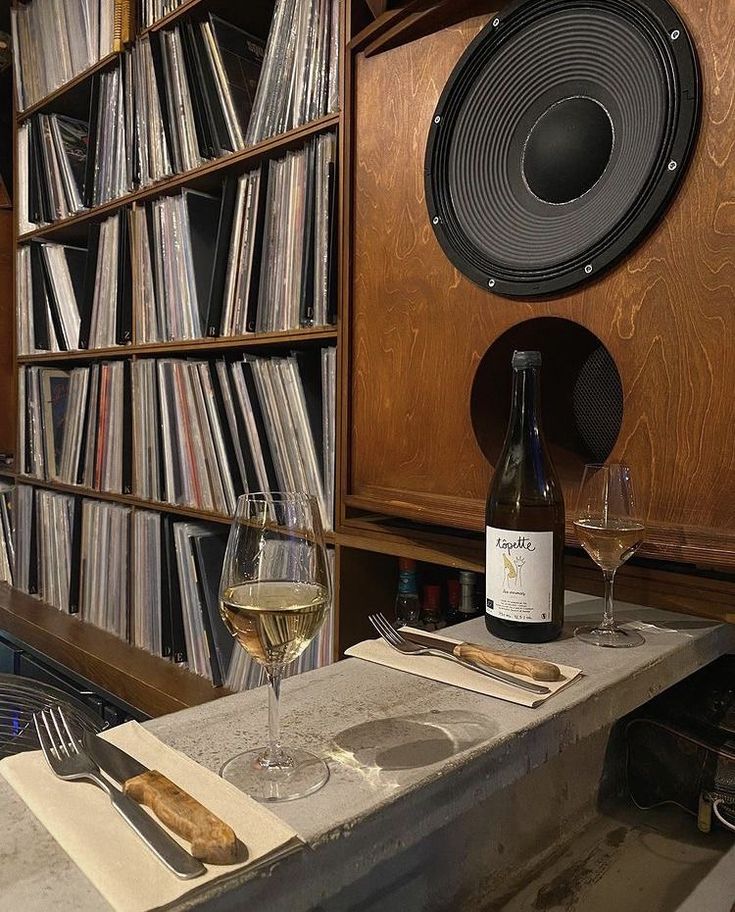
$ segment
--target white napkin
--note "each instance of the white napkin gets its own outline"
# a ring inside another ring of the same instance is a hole
[[[535,708],[565,687],[581,674],[581,669],[555,663],[559,667],[562,677],[557,682],[539,682],[523,675],[511,675],[521,681],[539,684],[549,688],[550,693],[545,695],[531,693],[496,680],[466,668],[451,660],[427,655],[412,656],[401,653],[389,646],[383,639],[367,640],[345,650],[347,655],[378,664],[524,706]],[[463,641],[424,631],[415,630],[423,636],[434,637],[456,644]],[[407,632],[411,632],[411,628],[402,628]]]
[[[165,868],[115,811],[105,793],[93,784],[60,780],[53,774],[40,751],[17,754],[0,761],[0,772],[39,820],[111,905],[120,912],[144,912],[169,904],[202,885],[245,868],[260,866],[286,854],[303,844],[297,834],[270,811],[223,779],[162,742],[134,721],[101,735],[150,768],[160,771],[232,827],[249,852],[248,859],[240,865],[208,866],[206,874],[189,881],[180,880]]]

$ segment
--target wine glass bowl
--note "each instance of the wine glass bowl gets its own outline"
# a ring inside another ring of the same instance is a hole
[[[580,486],[575,517],[573,522],[576,535],[582,547],[603,572],[605,587],[605,608],[601,624],[576,628],[575,634],[580,640],[597,646],[616,647],[640,646],[645,640],[639,633],[619,627],[614,620],[613,586],[615,574],[619,567],[635,553],[644,541],[645,525],[637,510],[630,467],[622,464],[598,465],[586,465]]]
[[[242,648],[264,668],[269,687],[269,742],[266,747],[244,752],[229,760],[220,771],[223,777],[261,801],[280,801],[303,797],[324,785],[329,776],[328,766],[323,760],[304,750],[284,747],[280,742],[279,713],[280,684],[285,667],[300,656],[320,630],[330,610],[331,584],[318,503],[312,496],[296,493],[247,494],[239,499],[230,532],[220,583],[220,610],[226,626]]]

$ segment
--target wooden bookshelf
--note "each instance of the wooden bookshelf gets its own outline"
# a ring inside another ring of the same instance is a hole
[[[60,611],[35,598],[0,584],[0,631],[149,715],[158,715],[217,698],[228,691],[212,687],[208,681],[133,646],[77,617]],[[36,238],[76,243],[86,237],[88,226],[133,204],[154,200],[186,187],[207,192],[217,190],[225,176],[241,174],[263,162],[304,145],[310,139],[328,131],[342,132],[342,113],[335,113],[216,159],[103,204],[21,235],[15,220],[13,248]],[[14,351],[13,376],[25,365],[91,363],[97,360],[169,356],[185,357],[230,354],[251,351],[276,351],[305,346],[320,346],[338,343],[338,327],[321,326],[284,332],[256,333],[233,337],[181,340],[66,352],[40,352],[20,356]],[[231,0],[189,0],[150,27],[138,30],[135,37],[165,29],[187,16],[218,15],[251,33],[266,39],[275,0],[260,0],[242,5]],[[129,506],[133,510],[151,510],[164,514],[228,526],[232,521],[230,515],[148,500],[133,495],[104,492],[81,486],[41,480],[15,472],[9,466],[0,474],[31,486]],[[56,112],[83,117],[87,115],[93,77],[115,65],[121,57],[115,52],[25,110],[15,114],[16,128],[36,112]],[[349,0],[343,0],[342,33],[346,32]],[[327,543],[338,550],[335,533],[326,534]]]
[[[242,150],[206,162],[197,168],[178,173],[167,179],[121,196],[116,199],[82,211],[68,218],[44,225],[18,236],[18,242],[22,243],[37,238],[70,238],[80,235],[73,230],[102,219],[133,203],[142,203],[174,192],[184,187],[205,190],[215,188],[228,173],[248,170],[265,159],[300,146],[312,137],[339,127],[342,115],[336,113],[313,121],[303,126],[268,139]]]

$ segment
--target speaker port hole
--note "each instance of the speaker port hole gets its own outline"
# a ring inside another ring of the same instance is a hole
[[[511,358],[514,350],[539,350],[542,354],[542,412],[545,436],[561,481],[568,486],[578,485],[585,462],[604,462],[611,454],[621,428],[624,404],[622,383],[614,359],[598,337],[577,323],[565,319],[549,317],[528,320],[514,326],[497,338],[480,361],[472,387],[470,408],[473,428],[478,444],[491,465],[495,465],[501,451],[509,416],[512,377]]]

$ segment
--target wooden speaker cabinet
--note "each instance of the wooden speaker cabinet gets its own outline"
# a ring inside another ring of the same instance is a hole
[[[673,0],[688,29],[702,69],[700,125],[688,168],[669,207],[642,240],[599,276],[552,294],[500,295],[456,267],[439,243],[426,190],[426,148],[440,99],[460,57],[495,14],[476,17],[377,53],[352,55],[352,145],[349,311],[350,352],[348,453],[343,492],[345,507],[474,531],[482,530],[485,495],[506,427],[512,348],[542,349],[545,428],[563,484],[569,513],[584,463],[606,457],[631,464],[650,528],[644,553],[708,567],[735,568],[735,122],[734,7],[732,0]]]

